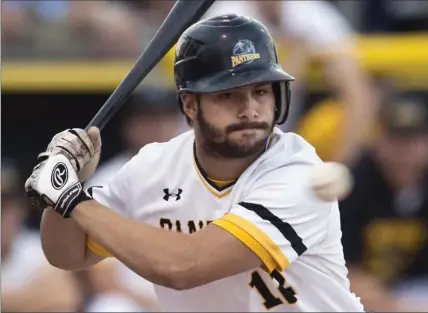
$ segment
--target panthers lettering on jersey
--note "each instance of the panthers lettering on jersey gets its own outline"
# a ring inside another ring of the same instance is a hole
[[[146,146],[101,188],[93,188],[92,193],[95,200],[121,214],[166,230],[191,234],[213,223],[233,235],[259,256],[263,263],[262,267],[188,290],[178,291],[155,285],[157,295],[164,311],[246,311],[250,312],[271,311],[363,311],[360,301],[350,292],[340,239],[341,235],[339,214],[337,202],[330,203],[320,202],[311,192],[307,185],[310,166],[321,162],[313,148],[300,137],[292,133],[285,134],[276,129],[264,154],[243,173],[237,181],[217,182],[206,175],[195,157],[193,131],[186,132],[166,143],[154,143]],[[96,253],[106,256],[111,255],[89,237],[87,246]]]

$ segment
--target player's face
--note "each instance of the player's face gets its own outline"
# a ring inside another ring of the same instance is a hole
[[[208,152],[228,157],[239,158],[246,157],[261,152],[264,148],[268,137],[272,131],[275,124],[274,120],[275,100],[272,84],[260,84],[246,86],[225,91],[201,95],[196,114],[195,129],[199,134],[203,141],[203,145]]]

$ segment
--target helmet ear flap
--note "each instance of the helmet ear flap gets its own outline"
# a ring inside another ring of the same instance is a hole
[[[286,121],[288,116],[291,99],[291,94],[290,81],[282,81],[273,83],[273,88],[275,99],[276,113],[275,111],[276,124],[281,125]]]

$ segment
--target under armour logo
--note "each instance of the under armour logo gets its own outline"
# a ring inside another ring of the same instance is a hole
[[[163,190],[165,194],[166,195],[162,198],[166,201],[169,201],[170,196],[171,197],[175,197],[176,202],[177,201],[181,199],[181,196],[180,196],[183,190],[182,189],[178,189],[177,193],[170,192],[169,189],[170,188],[166,188],[164,189]]]

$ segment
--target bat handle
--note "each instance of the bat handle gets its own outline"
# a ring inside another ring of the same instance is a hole
[[[121,83],[111,95],[100,110],[97,113],[85,128],[85,131],[88,131],[89,128],[95,126],[101,131],[123,104],[130,95],[135,87],[130,90],[125,84]],[[138,85],[139,81],[135,84]],[[132,76],[133,72],[130,73]]]

